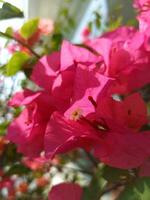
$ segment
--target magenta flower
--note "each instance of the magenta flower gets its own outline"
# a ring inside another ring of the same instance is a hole
[[[51,116],[54,111],[58,111],[62,113],[66,112],[67,113],[74,111],[75,108],[86,107],[86,109],[81,109],[84,111],[84,115],[94,111],[92,105],[88,99],[91,94],[96,102],[97,98],[107,93],[107,89],[110,84],[112,80],[96,72],[92,64],[94,62],[99,58],[84,48],[74,46],[67,42],[64,42],[62,48],[61,53],[57,52],[54,53],[49,56],[44,56],[36,65],[33,71],[31,78],[37,85],[41,87],[40,91],[35,92],[28,90],[18,93],[10,100],[9,105],[12,106],[25,106],[25,108],[21,114],[12,122],[8,129],[7,138],[18,146],[18,151],[23,153],[27,156],[32,157],[38,157],[40,153],[44,150],[44,140],[46,128]],[[63,56],[70,48],[70,54],[67,61],[65,61]],[[83,58],[77,50],[83,49]],[[62,58],[60,62],[60,54]]]
[[[149,157],[150,153],[149,149],[150,141],[150,132],[138,132],[137,130],[147,122],[146,112],[146,108],[144,107],[144,103],[141,98],[138,94],[134,94],[123,101],[116,101],[111,98],[107,100],[98,102],[95,112],[90,114],[85,117],[81,115],[78,116],[78,120],[68,120],[64,118],[64,117],[57,113],[53,114],[53,117],[51,118],[47,127],[45,138],[45,149],[47,156],[53,157],[56,153],[63,153],[78,147],[88,150],[94,149],[95,156],[108,165],[120,168],[133,168],[139,166]],[[135,101],[135,105],[131,107],[131,102]],[[137,115],[135,114],[137,109]]]
[[[69,199],[74,200],[81,200],[83,191],[82,192],[82,188],[78,185],[73,183],[62,183],[60,184],[59,184],[55,186],[53,186],[49,194],[49,200],[71,200]]]
[[[133,6],[140,11],[144,12],[145,11],[149,10],[150,6],[150,0],[134,0]]]
[[[52,103],[53,99],[45,92],[44,91],[38,92],[33,92],[29,90],[25,90],[24,92],[18,93],[13,97],[9,104],[13,106],[20,106],[25,105],[26,107],[20,115],[15,119],[14,120],[9,127],[8,130],[7,138],[11,141],[17,144],[18,148],[18,151],[23,153],[27,156],[32,157],[37,157],[43,149],[44,145],[43,136],[43,134],[46,128],[47,122],[49,120],[51,113],[52,115],[53,110],[55,110],[54,103]],[[42,106],[40,105],[46,105],[46,107]]]
[[[150,82],[150,73],[149,75],[150,65],[149,52],[146,46],[147,41],[144,34],[135,30],[134,28],[123,27],[111,32],[103,35],[102,37],[95,39],[88,43],[91,47],[97,51],[102,57],[104,61],[97,63],[97,69],[100,73],[104,75],[115,79],[116,80],[112,86],[111,93],[128,93],[142,87]]]

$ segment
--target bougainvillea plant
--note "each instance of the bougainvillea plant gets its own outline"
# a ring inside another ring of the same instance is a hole
[[[2,162],[0,166],[0,178],[1,198],[8,199],[18,199],[81,200],[98,200],[104,198],[122,200],[150,200],[150,143],[149,108],[150,60],[150,23],[149,19],[150,11],[150,0],[134,0],[133,5],[136,10],[139,27],[121,26],[96,38],[90,39],[90,29],[84,39],[83,44],[77,45],[65,40],[56,47],[47,47],[46,40],[55,45],[55,24],[50,20],[32,19],[25,23],[20,30],[7,29],[6,33],[1,32],[2,36],[10,39],[6,47],[12,56],[6,65],[2,66],[3,75],[11,76],[22,70],[26,75],[27,79],[22,91],[17,92],[7,98],[7,105],[4,111],[12,115],[6,117],[7,121],[2,122],[4,135],[0,139],[0,158]]]

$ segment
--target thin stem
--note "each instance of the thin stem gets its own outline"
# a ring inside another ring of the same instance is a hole
[[[96,159],[95,161],[95,158],[89,153],[85,151],[85,153],[88,158],[92,163],[95,168],[97,168],[97,167],[99,163],[99,161],[98,163]]]
[[[89,46],[85,44],[77,44],[75,45],[86,49],[90,51],[97,56],[101,56],[100,55],[96,50]]]
[[[103,190],[100,195],[100,198],[104,195],[113,191],[114,190],[115,190],[121,187],[126,185],[126,183],[124,182],[120,183],[117,183],[114,185]]]
[[[0,31],[0,35],[1,35],[8,38],[13,40],[17,42],[28,49],[33,55],[39,59],[40,57],[41,56],[37,54],[29,45],[14,37],[6,33]]]

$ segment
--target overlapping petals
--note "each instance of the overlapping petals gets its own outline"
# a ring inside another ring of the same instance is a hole
[[[118,168],[129,169],[142,166],[149,160],[150,154],[149,145],[150,147],[150,131],[142,131],[143,126],[147,125],[149,121],[146,105],[141,96],[137,91],[143,87],[150,83],[150,54],[147,34],[132,27],[121,27],[114,31],[107,33],[100,37],[92,40],[88,40],[84,47],[74,45],[67,41],[63,42],[61,50],[41,58],[34,68],[30,79],[41,88],[35,92],[26,89],[22,92],[18,93],[10,100],[9,105],[16,107],[21,106],[25,107],[19,116],[9,126],[7,137],[17,145],[19,151],[31,158],[39,156],[43,150],[48,158],[53,158],[56,154],[65,153],[76,148],[82,148],[93,153],[93,155],[106,164]]]
[[[140,166],[149,156],[150,152],[149,148],[150,142],[150,132],[137,132],[147,121],[146,112],[146,108],[141,98],[138,94],[134,94],[123,101],[118,101],[111,99],[100,102],[97,107],[94,113],[89,114],[87,117],[82,116],[76,121],[68,120],[56,112],[51,119],[47,128],[45,138],[45,146],[46,154],[51,157],[58,153],[63,153],[78,147],[88,150],[94,149],[95,153],[95,156],[105,163],[114,167],[123,168],[132,168]],[[135,105],[131,107],[130,100],[135,100]],[[137,115],[134,113],[137,109]]]

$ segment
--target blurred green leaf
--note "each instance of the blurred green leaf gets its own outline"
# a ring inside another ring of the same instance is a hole
[[[34,18],[36,19],[31,19],[26,22],[21,28],[20,32],[23,38],[28,39],[36,32],[38,28],[39,20],[38,18]]]
[[[107,166],[103,166],[105,167],[102,169],[102,174],[103,178],[110,182],[118,181],[127,178],[125,177],[129,177],[129,174],[127,170],[119,169]]]
[[[18,164],[15,164],[12,166],[11,167],[5,174],[8,176],[16,174],[19,175],[27,174],[29,171],[29,169],[20,163],[16,163]]]
[[[89,187],[84,188],[84,192],[83,199],[81,200],[99,200],[102,188],[103,188],[106,182],[101,175],[101,172],[98,170],[93,176],[90,184]]]
[[[4,2],[2,8],[0,8],[0,20],[9,19],[11,18],[22,17],[24,16],[22,11],[18,8],[9,3],[6,2],[5,4]]]
[[[0,124],[0,136],[1,136],[5,135],[7,127],[8,127],[9,123],[9,122],[6,121]]]
[[[150,198],[150,178],[140,178],[138,179],[133,183],[125,187],[125,188],[122,193],[121,193],[117,199],[118,200],[149,200]]]
[[[118,16],[118,18],[114,20],[112,19],[109,24],[108,30],[111,31],[112,31],[119,27],[120,26],[121,26],[123,18],[122,16]]]
[[[6,70],[6,65],[1,65],[0,68],[0,74],[5,74]]]
[[[16,74],[21,68],[22,70],[22,68],[27,61],[29,60],[30,56],[28,54],[21,52],[17,52],[13,54],[13,55],[6,66],[6,72],[7,70],[6,74],[7,76],[11,76]]]
[[[13,28],[12,27],[8,27],[5,32],[7,34],[11,36],[13,35]]]

